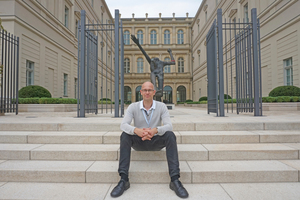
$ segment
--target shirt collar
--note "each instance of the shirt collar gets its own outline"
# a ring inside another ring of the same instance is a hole
[[[155,109],[156,107],[156,102],[154,99],[151,107],[149,110]],[[140,109],[146,110],[143,105],[143,100],[141,100],[140,103]]]

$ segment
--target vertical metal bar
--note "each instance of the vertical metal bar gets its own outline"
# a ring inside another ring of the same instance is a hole
[[[258,116],[260,115],[259,110],[259,78],[258,59],[258,42],[257,32],[258,34],[257,27],[257,12],[255,8],[251,9],[251,18],[253,31],[252,35],[253,47],[253,58],[254,76],[254,116]]]
[[[96,114],[98,114],[98,36],[97,34],[95,43],[96,53],[96,63],[95,61],[96,68],[96,72],[95,76],[96,80]]]
[[[117,8],[115,11],[115,117],[119,117],[119,11]]]
[[[16,104],[16,116],[18,113],[18,102],[19,96],[18,98],[19,80],[19,45],[20,45],[19,41],[19,37],[17,37],[17,55],[16,62],[17,60],[16,69],[16,101],[17,99]]]
[[[6,110],[7,97],[6,92],[6,88],[7,82],[6,78],[7,74],[6,76],[7,70],[7,33],[5,30],[5,44],[4,55],[3,70],[4,87],[4,113],[8,112]]]
[[[80,23],[81,25],[81,21],[79,21],[78,34],[78,53],[77,68],[77,117],[79,117],[79,104],[80,98],[79,94],[80,90],[79,87],[79,83],[81,80],[79,79],[80,65],[80,54],[81,56],[80,52],[81,42],[80,43],[81,34],[80,32],[81,28]]]
[[[106,38],[105,36],[106,40],[105,38],[106,44],[106,63],[105,61],[106,69],[106,83],[105,94],[106,100],[107,98],[107,87],[108,89],[107,82],[107,78],[108,80],[107,73],[107,67],[108,61],[107,63],[108,55],[107,57],[108,52],[107,50],[108,44],[107,46],[108,42],[108,38],[107,27],[107,23],[108,23],[106,19],[105,31],[106,30],[105,34]],[[107,112],[107,100],[106,101],[106,114]]]
[[[228,69],[227,62],[228,62],[227,57],[228,47],[227,40],[227,36],[226,31],[227,33],[226,25],[227,27],[226,22],[226,17],[225,19],[225,52],[226,60],[225,58],[226,66],[226,92],[227,98],[226,96],[227,100],[227,114],[228,112],[228,71],[227,67]]]
[[[238,45],[239,34],[236,34],[235,37],[235,58],[236,74],[236,110],[238,115],[239,113],[239,88],[238,86],[239,82],[238,84],[239,79],[238,76],[239,78],[238,73],[238,64],[239,60],[238,57],[239,57],[238,53],[239,43]]]
[[[85,78],[86,84],[86,97],[87,109],[87,113],[90,113],[90,106],[91,102],[90,95],[91,94],[90,87],[91,87],[90,84],[91,79],[90,76],[90,45],[91,38],[90,37],[90,33],[87,27],[86,33],[87,45],[86,50],[86,63],[87,61],[86,68],[86,80]],[[89,22],[88,23],[89,25]]]
[[[121,48],[121,62],[120,60],[121,64],[121,118],[124,114],[124,41],[123,32],[122,19],[121,21],[121,44],[120,42]]]
[[[219,115],[218,102],[218,81],[217,79],[218,75],[217,64],[218,66],[217,57],[218,44],[217,39],[217,26],[215,23],[214,28],[214,36],[213,34],[214,40],[213,38],[215,45],[215,51],[216,59],[214,60],[214,64],[213,66],[215,71],[213,71],[215,76],[215,88],[213,88],[215,93],[215,105],[216,105],[215,107],[217,116]]]
[[[219,74],[219,93],[220,111],[220,116],[224,116],[224,82],[223,63],[223,40],[222,21],[222,9],[218,9],[217,13],[217,17],[218,35],[218,56]]]
[[[243,73],[243,97],[244,101],[243,105],[244,109],[243,108],[244,112],[247,111],[247,79],[246,75],[247,77],[246,64],[247,66],[246,59],[246,44],[245,40],[246,36],[245,33],[245,29],[243,26],[242,37],[242,44],[243,60],[243,71],[242,69]]]
[[[9,46],[10,44],[10,57],[9,55],[10,59],[9,64],[10,68],[9,73],[9,81],[10,79],[9,88],[9,111],[11,114],[12,110],[12,106],[13,102],[12,91],[13,90],[12,85],[13,75],[12,77],[13,73],[13,66],[12,62],[13,54],[13,42],[14,44],[13,37],[13,36],[12,33],[9,39],[10,43]]]
[[[253,92],[252,85],[252,63],[251,58],[252,60],[251,45],[251,28],[249,25],[247,29],[248,35],[248,65],[248,81],[249,89],[248,87],[249,94],[249,98],[250,112],[253,112],[253,95],[252,90]]]
[[[18,78],[16,76],[16,47],[17,45],[16,36],[14,36],[13,41],[14,41],[13,46],[14,47],[13,50],[13,65],[14,63],[13,70],[13,76],[12,74],[13,83],[12,87],[13,89],[12,93],[14,98],[13,108],[12,109],[14,113],[15,111],[15,104],[16,104],[15,102],[19,100],[17,99],[16,98],[16,83],[18,80]]]
[[[233,112],[233,80],[232,65],[232,49],[231,45],[232,41],[231,32],[232,27],[231,29],[232,24],[231,23],[231,19],[229,19],[230,27],[230,63],[231,61],[230,67],[231,71],[230,69],[231,73],[231,96],[232,100],[231,102],[232,114]]]
[[[259,109],[259,115],[262,116],[262,80],[261,63],[261,54],[260,37],[260,25],[259,18],[257,18],[257,24],[258,40],[258,51],[259,55],[258,59],[259,69],[259,77],[260,75],[259,82],[260,95],[259,99],[260,97],[259,104],[260,104]]]
[[[101,90],[101,98],[103,102],[103,63],[104,63],[103,60],[103,50],[104,42],[104,38],[103,34],[104,30],[102,30],[101,35],[101,88],[100,86]],[[104,20],[103,22],[103,15],[101,20],[102,26],[103,29],[104,24],[103,26],[103,24]],[[103,113],[103,103],[101,105],[101,113]],[[106,26],[104,27],[105,28],[106,28]]]
[[[86,18],[85,14],[85,10],[81,10],[81,33],[80,42],[81,40],[80,49],[80,79],[79,77],[80,83],[80,112],[78,117],[85,117],[85,22]]]
[[[1,54],[1,61],[0,65],[1,64],[3,68],[2,69],[2,74],[0,75],[1,81],[1,91],[0,100],[1,100],[0,105],[0,107],[1,105],[0,110],[1,108],[0,113],[5,113],[3,106],[4,103],[3,102],[4,93],[3,95],[4,90],[3,92],[4,84],[3,79],[4,65],[4,61],[3,63],[4,59],[4,30],[1,30],[0,28],[0,33],[2,36],[1,35],[2,40],[1,45],[2,43]]]
[[[110,89],[111,88],[110,94],[111,104],[111,114],[112,112],[112,95],[113,91],[112,86],[112,78],[113,68],[113,64],[112,59],[113,61],[112,57],[113,53],[112,55],[113,46],[112,48],[113,44],[112,46],[112,37],[113,31],[111,31],[111,38],[110,36],[111,44],[110,48],[111,50],[110,60],[111,59],[110,61],[111,71],[110,75],[111,74],[110,80],[111,80],[110,84],[111,83]],[[112,25],[110,25],[109,28],[112,28]]]

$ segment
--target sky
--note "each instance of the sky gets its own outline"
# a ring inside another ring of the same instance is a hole
[[[160,13],[162,13],[162,17],[173,17],[172,13],[175,13],[175,17],[186,17],[186,13],[188,12],[190,17],[194,17],[202,1],[203,0],[105,0],[108,6],[113,17],[114,17],[114,9],[118,9],[121,14],[121,18],[131,18],[133,13],[135,14],[135,18],[145,18],[145,13],[148,13],[148,18],[158,18]]]

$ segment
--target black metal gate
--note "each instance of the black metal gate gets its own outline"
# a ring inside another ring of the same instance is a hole
[[[262,102],[261,69],[260,41],[259,18],[258,20],[256,10],[255,8],[251,10],[251,22],[246,22],[249,20],[244,18],[243,22],[236,21],[223,22],[222,19],[222,10],[218,8],[217,15],[217,27],[215,21],[211,28],[212,29],[217,30],[217,37],[218,41],[216,46],[207,39],[207,65],[208,87],[208,95],[216,92],[219,97],[219,108],[220,116],[224,116],[224,87],[226,87],[225,100],[227,103],[227,113],[230,106],[233,113],[234,102],[227,97],[230,93],[232,98],[235,94],[236,102],[236,111],[238,115],[241,112],[254,112],[254,116],[262,116]],[[218,78],[212,76],[208,74],[212,67],[217,68]],[[217,57],[215,63],[211,62],[212,52]],[[206,36],[212,35],[210,31]],[[208,112],[210,112],[209,107],[209,100],[208,103]],[[219,109],[217,105],[215,109]],[[218,114],[218,111],[214,111]]]
[[[16,112],[18,115],[18,94],[19,60],[19,38],[11,34],[6,31],[0,29],[0,56],[1,54],[0,61],[0,113],[11,113]]]
[[[124,112],[124,71],[123,67],[124,63],[123,59],[124,55],[122,25],[122,20],[121,22],[121,26],[119,26],[119,10],[115,10],[115,23],[110,22],[103,23],[103,16],[101,23],[86,23],[86,15],[84,10],[81,10],[81,16],[80,25],[78,28],[78,85],[79,83],[78,92],[78,102],[77,117],[85,117],[85,113],[93,113],[98,114],[98,38],[97,33],[101,32],[100,38],[101,52],[101,59],[100,63],[101,67],[101,80],[99,81],[101,89],[100,93],[101,99],[107,101],[109,95],[107,89],[103,92],[103,85],[104,87],[103,79],[104,73],[103,71],[105,63],[106,68],[106,82],[105,86],[107,87],[108,83],[107,81],[108,77],[107,72],[110,71],[111,75],[111,86],[110,97],[111,103],[110,107],[112,113],[112,79],[113,64],[112,60],[113,54],[114,51],[115,61],[114,68],[115,72],[114,76],[115,86],[114,90],[115,98],[115,117],[119,117],[119,67],[119,58],[121,58],[121,117]],[[101,113],[103,113],[103,100],[101,103]],[[113,33],[114,35],[114,47],[113,49]],[[108,108],[106,102],[106,113]],[[121,44],[119,41],[121,36]],[[109,70],[108,66],[112,67]],[[107,58],[109,54],[110,59]],[[104,61],[104,56],[105,58],[106,64]],[[121,49],[121,55],[119,52]]]

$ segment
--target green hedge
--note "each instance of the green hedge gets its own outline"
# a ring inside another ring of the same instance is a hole
[[[300,88],[295,86],[281,86],[274,88],[269,94],[270,97],[287,96],[300,96]]]
[[[199,102],[203,101],[207,101],[207,97],[206,96],[202,96],[204,97],[199,98]]]
[[[18,103],[21,104],[77,104],[77,99],[65,98],[19,98],[19,99]]]
[[[44,98],[42,97],[50,98],[52,97],[50,92],[45,88],[41,86],[33,85],[28,86],[24,87],[19,90],[19,98]]]

